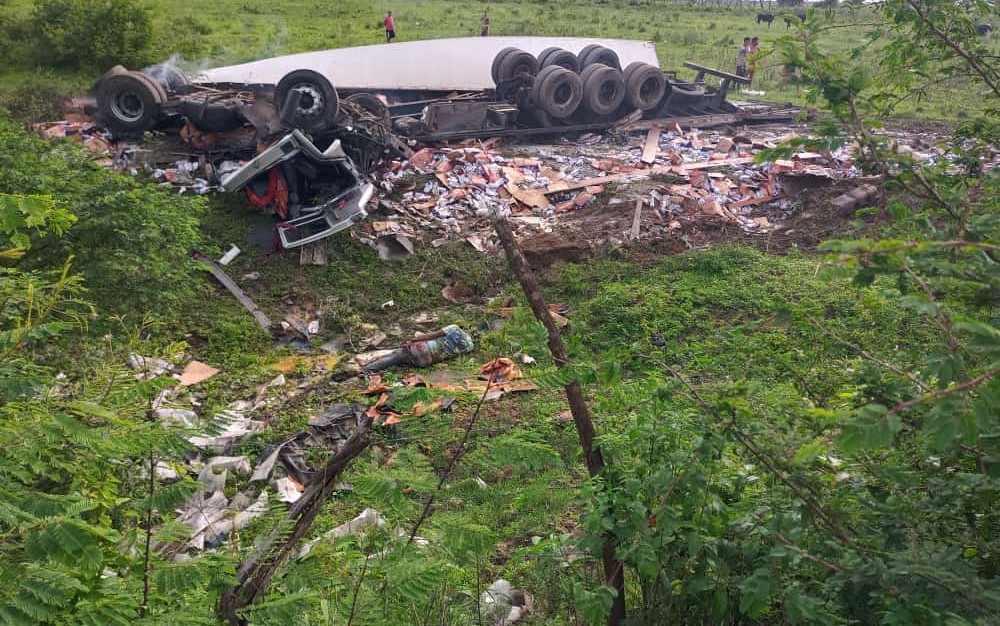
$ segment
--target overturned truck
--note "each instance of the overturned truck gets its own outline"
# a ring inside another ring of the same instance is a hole
[[[210,70],[191,78],[172,65],[156,65],[137,72],[119,66],[106,73],[93,87],[90,114],[117,135],[136,136],[151,130],[170,130],[212,136],[200,145],[218,145],[217,138],[242,133],[244,150],[264,145],[251,161],[222,179],[225,190],[244,190],[252,204],[272,207],[282,220],[278,228],[281,247],[294,248],[333,234],[364,218],[373,190],[370,179],[379,163],[389,156],[406,157],[415,143],[478,137],[569,133],[682,118],[688,126],[788,119],[799,110],[758,103],[735,103],[726,99],[732,86],[746,83],[746,78],[691,63],[684,64],[695,76],[682,80],[677,72],[660,70],[652,42],[541,37],[452,39],[377,45],[285,56]]]

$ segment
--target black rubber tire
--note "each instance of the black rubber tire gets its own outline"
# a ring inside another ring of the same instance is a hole
[[[498,79],[496,82],[497,85],[513,80],[519,77],[530,77],[536,75],[538,71],[538,63],[536,58],[529,53],[519,50],[508,53],[502,60],[498,68],[497,75]]]
[[[668,112],[694,115],[704,111],[706,103],[705,98],[705,88],[701,86],[688,87],[670,84],[668,105],[664,110]]]
[[[137,79],[145,82],[154,92],[157,103],[164,105],[168,100],[168,94],[159,81],[140,72],[129,72]]]
[[[225,132],[237,129],[244,125],[245,119],[242,115],[238,106],[232,103],[219,102],[215,103],[210,103],[203,100],[190,99],[182,101],[181,108],[181,113],[189,122],[201,131],[210,133]]]
[[[499,82],[498,74],[499,66],[505,56],[511,52],[520,50],[518,48],[512,47],[505,47],[493,59],[491,67],[491,76],[495,84]]]
[[[589,44],[582,49],[577,55],[578,61],[578,65],[581,71],[585,69],[584,58],[590,54],[594,50],[602,48],[599,44]]]
[[[176,66],[165,63],[149,66],[143,69],[142,73],[154,79],[164,88],[167,93],[176,93],[182,90],[190,84],[188,77],[180,70]]]
[[[140,133],[153,129],[162,116],[162,106],[166,99],[159,84],[139,72],[124,72],[109,76],[100,82],[97,88],[97,100],[98,114],[111,131],[125,133]]]
[[[291,127],[300,129],[307,132],[317,132],[325,130],[335,123],[337,113],[339,109],[339,98],[336,90],[327,78],[312,70],[302,69],[289,72],[279,81],[275,90],[274,103],[282,122]],[[297,107],[291,106],[289,96],[296,90],[302,94]]]
[[[549,66],[541,71],[536,77],[532,90],[532,98],[539,108],[552,118],[557,119],[564,119],[570,116],[579,108],[583,95],[583,86],[579,76],[575,73],[559,66]]]
[[[705,93],[704,87],[698,86],[689,88],[675,85],[673,87],[673,98],[674,102],[698,102],[704,99]]]
[[[648,64],[640,62],[634,62],[625,67],[622,73],[623,79],[627,86],[630,74],[635,71],[639,68],[644,66]]]
[[[662,71],[653,65],[641,64],[631,64],[623,75],[625,85],[626,99],[632,108],[647,111],[654,109],[661,102],[666,90],[666,79]]]
[[[546,65],[545,62],[548,56],[553,53],[557,51],[561,50],[561,48],[555,47],[551,47],[544,49],[537,57],[538,62],[540,70]]]
[[[366,111],[379,121],[388,125],[390,122],[390,113],[387,105],[374,95],[369,93],[354,93],[344,98],[344,102],[350,102],[360,107]]]
[[[586,68],[581,75],[581,80],[583,87],[583,99],[582,106],[596,115],[608,115],[615,112],[621,105],[625,98],[625,85],[620,70],[601,64],[593,64]]]
[[[578,73],[580,69],[579,65],[579,61],[576,55],[566,50],[558,48],[554,48],[545,58],[544,61],[540,61],[540,70],[548,66],[559,66],[574,72]]]
[[[582,71],[588,67],[595,64],[599,64],[608,66],[620,71],[621,67],[619,57],[614,51],[602,46],[597,46],[587,50],[586,54],[581,54],[579,58],[579,65]]]

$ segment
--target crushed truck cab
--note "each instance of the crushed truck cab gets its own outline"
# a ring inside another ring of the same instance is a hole
[[[334,140],[324,151],[317,148],[308,137],[298,130],[294,130],[221,181],[225,191],[233,192],[256,185],[269,186],[272,171],[277,169],[287,185],[289,206],[293,219],[279,223],[277,229],[282,247],[287,249],[302,246],[327,237],[350,227],[367,216],[366,207],[374,192],[373,185],[363,181],[351,160],[343,150],[339,140]]]

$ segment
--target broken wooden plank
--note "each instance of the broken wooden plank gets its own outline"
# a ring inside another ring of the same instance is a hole
[[[752,197],[730,203],[727,205],[731,208],[736,208],[761,204],[785,198],[784,194],[779,193],[774,195],[766,195],[758,197]]]
[[[264,331],[270,334],[271,332],[272,324],[270,320],[228,275],[216,263],[205,257],[201,253],[195,252],[194,257],[207,267],[209,271],[251,314]]]
[[[746,164],[754,162],[754,157],[739,157],[723,160],[699,162],[677,166],[663,166],[655,167],[644,170],[637,170],[604,176],[589,178],[578,181],[561,181],[549,185],[542,193],[549,194],[565,191],[570,191],[589,186],[597,185],[629,179],[639,180],[657,174],[678,173],[679,170],[697,170],[715,167],[721,167]]]
[[[328,263],[326,241],[322,240],[305,245],[300,248],[300,254],[299,265],[309,265],[326,266]]]
[[[650,129],[647,135],[641,159],[642,162],[651,165],[655,162],[656,156],[659,150],[659,140],[661,131],[659,127],[655,127]]]
[[[544,193],[538,191],[521,189],[508,184],[507,189],[516,200],[529,207],[547,208],[550,204]]]
[[[694,163],[686,163],[680,166],[687,170],[691,170],[704,169],[714,167],[749,164],[755,162],[755,157],[737,157],[727,159],[706,161]]]
[[[632,225],[630,233],[630,239],[633,241],[637,240],[639,236],[641,212],[643,204],[643,198],[638,198],[636,203]]]

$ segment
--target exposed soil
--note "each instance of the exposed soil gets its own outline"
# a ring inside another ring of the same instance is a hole
[[[783,253],[793,249],[814,250],[819,243],[854,228],[853,215],[840,215],[829,201],[855,187],[857,181],[840,181],[821,187],[802,190],[795,198],[791,211],[760,207],[753,212],[753,217],[767,217],[781,226],[765,233],[749,233],[721,217],[701,216],[674,229],[669,228],[670,220],[661,218],[647,206],[640,212],[639,238],[635,241],[628,240],[635,213],[636,198],[645,196],[644,191],[656,185],[650,184],[622,187],[617,195],[608,198],[606,202],[582,209],[561,217],[556,231],[519,239],[520,247],[531,265],[540,269],[558,262],[578,262],[607,249],[620,247],[645,257],[671,254],[728,243],[741,243],[755,246],[767,252]]]

